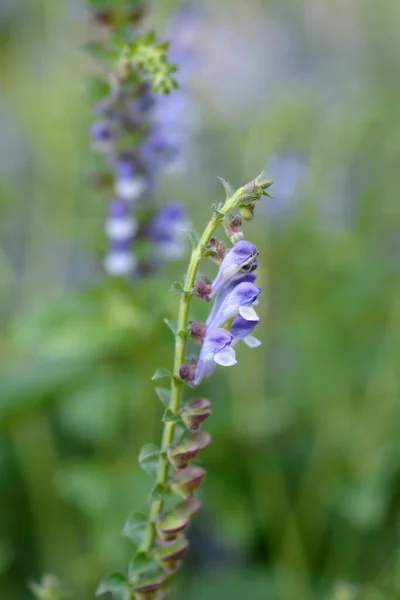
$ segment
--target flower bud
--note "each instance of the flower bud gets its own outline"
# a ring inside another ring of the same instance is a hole
[[[199,397],[193,400],[184,405],[181,410],[181,416],[184,423],[185,423],[189,430],[193,431],[197,431],[202,422],[208,418],[211,413],[211,402],[206,398]]]
[[[229,238],[232,243],[234,244],[240,241],[244,238],[243,232],[241,227],[242,221],[241,217],[238,214],[230,219],[226,219],[223,223],[224,229],[226,234]]]
[[[186,364],[182,364],[179,369],[179,376],[188,386],[193,387],[194,387],[193,382],[194,382],[195,370],[195,366],[193,365]]]
[[[206,432],[199,432],[193,434],[175,446],[170,446],[167,451],[168,459],[176,469],[182,469],[186,468],[190,460],[192,460],[199,452],[208,447],[211,442],[211,436]]]
[[[205,277],[200,280],[196,280],[194,283],[194,288],[193,292],[195,296],[204,301],[209,302],[210,300],[210,296],[212,285]]]
[[[155,572],[157,573],[145,574],[139,577],[138,581],[133,584],[133,592],[139,595],[143,594],[142,597],[152,599],[158,597],[153,594],[162,588],[166,578],[165,575],[159,572]]]
[[[169,484],[172,491],[186,499],[191,497],[193,493],[199,486],[203,480],[205,475],[205,470],[200,467],[194,466],[190,466],[176,472],[170,479]]]
[[[182,557],[186,554],[189,546],[187,539],[183,536],[179,536],[176,540],[168,544],[164,544],[157,547],[156,552],[156,558],[163,569],[169,573],[172,573],[179,569]]]
[[[254,214],[255,204],[246,204],[248,205],[243,205],[239,206],[239,211],[242,218],[246,220],[252,220],[254,216]]]
[[[222,262],[226,255],[227,251],[224,243],[216,238],[212,237],[209,242],[208,247],[212,252],[211,256],[213,260],[219,264]]]
[[[189,321],[190,336],[196,341],[200,343],[201,344],[203,343],[207,328],[205,324],[194,321]]]
[[[156,528],[161,544],[165,544],[165,543],[176,539],[180,532],[182,532],[187,526],[191,517],[198,512],[201,506],[200,501],[196,498],[191,498],[180,503],[174,508],[166,514],[160,516],[156,523]]]

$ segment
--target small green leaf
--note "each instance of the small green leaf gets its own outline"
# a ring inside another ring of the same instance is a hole
[[[156,445],[151,443],[144,446],[142,448],[139,455],[139,463],[143,470],[145,470],[149,475],[153,476],[156,474],[158,466],[158,461],[160,454],[160,449]]]
[[[182,441],[183,436],[185,435],[187,430],[183,422],[178,422],[175,428],[173,443],[174,444],[176,444]]]
[[[212,205],[212,212],[216,214],[218,217],[222,219],[226,217],[225,216],[224,214],[220,212],[220,208],[222,208],[222,207],[221,203],[218,207],[214,205]]]
[[[169,494],[168,489],[165,488],[161,483],[157,483],[154,487],[151,492],[151,501],[161,501],[165,499],[166,494]]]
[[[201,252],[201,256],[205,258],[205,257],[216,256],[218,252],[217,253],[217,249],[213,247],[209,247],[202,245],[200,248]]]
[[[235,191],[232,185],[224,179],[222,177],[218,177],[218,178],[221,182],[226,192],[226,197],[227,199],[234,194],[234,190]]]
[[[194,248],[196,248],[198,245],[200,241],[201,237],[197,232],[190,230],[187,232],[193,247]]]
[[[150,45],[155,43],[156,39],[156,35],[154,30],[152,30],[143,36],[143,43],[148,44]]]
[[[121,592],[121,590],[125,590],[127,588],[128,584],[126,577],[120,573],[113,573],[101,582],[98,587],[96,591],[96,596],[98,596],[108,592],[114,593],[115,592]]]
[[[148,522],[146,516],[140,513],[133,513],[128,519],[121,534],[135,542],[139,542],[142,538],[145,532]]]
[[[187,339],[190,334],[190,330],[189,328],[185,330],[177,332],[177,336],[179,336],[184,342]]]
[[[172,321],[167,318],[164,318],[164,322],[174,335],[177,335],[177,325],[176,321]]]
[[[163,379],[161,378],[171,377],[172,375],[170,371],[166,369],[162,368],[160,368],[156,370],[152,377],[152,380]]]
[[[132,596],[130,587],[126,586],[128,587],[126,587],[122,589],[113,591],[112,594],[113,600],[131,600]]]
[[[162,419],[163,422],[172,422],[176,423],[180,421],[181,421],[181,417],[173,412],[170,408],[167,408],[164,413]]]
[[[170,290],[170,292],[180,294],[185,294],[185,291],[182,285],[178,282],[174,282],[171,287]]]
[[[167,407],[169,404],[171,396],[171,392],[170,389],[161,387],[157,387],[156,386],[155,391],[162,404]]]
[[[129,566],[129,572],[128,576],[130,580],[136,576],[151,570],[156,569],[157,565],[154,559],[150,557],[147,553],[142,552],[138,552],[135,556],[131,562]]]

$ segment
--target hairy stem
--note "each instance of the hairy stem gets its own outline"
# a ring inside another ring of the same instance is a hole
[[[174,414],[178,414],[181,404],[183,383],[179,376],[180,366],[185,362],[186,336],[178,334],[186,331],[188,327],[190,302],[192,297],[192,292],[198,268],[203,256],[203,250],[208,244],[215,230],[224,219],[228,212],[236,207],[238,201],[246,191],[246,187],[241,187],[231,197],[227,198],[224,205],[218,212],[214,212],[199,241],[198,245],[192,251],[184,285],[184,292],[180,297],[177,331],[175,346],[173,373],[171,380],[171,395],[169,408]],[[168,446],[172,443],[176,424],[169,420],[164,425],[159,463],[156,483],[165,486],[168,478],[169,466],[165,451]],[[152,501],[147,530],[140,547],[140,551],[149,552],[153,545],[155,537],[155,522],[163,507],[163,500]]]

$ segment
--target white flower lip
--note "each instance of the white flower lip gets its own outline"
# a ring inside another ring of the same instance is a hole
[[[243,339],[244,343],[250,348],[254,348],[258,347],[263,344],[262,343],[259,339],[252,335],[248,335],[244,338]]]
[[[114,252],[109,254],[106,258],[104,262],[105,269],[110,275],[114,275],[118,276],[127,275],[131,274],[134,270],[137,264],[136,258],[132,253],[128,252]]]
[[[136,176],[133,178],[123,178],[116,181],[115,187],[115,191],[117,196],[122,199],[130,202],[134,202],[140,198],[144,193],[146,191],[147,183],[145,178],[141,176]]]
[[[244,305],[239,308],[239,314],[245,319],[249,321],[259,321],[259,318],[255,310],[252,305]]]
[[[236,356],[235,351],[232,347],[227,347],[214,355],[214,360],[215,363],[221,366],[232,366],[237,364]]]
[[[129,239],[134,236],[137,232],[138,228],[138,224],[136,220],[131,217],[125,218],[111,218],[107,219],[106,224],[106,232],[109,238],[116,240],[124,240]]]

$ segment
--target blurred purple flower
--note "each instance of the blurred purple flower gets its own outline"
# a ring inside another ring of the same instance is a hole
[[[96,121],[91,128],[91,137],[94,148],[105,154],[113,175],[115,199],[110,207],[105,230],[109,239],[110,255],[105,261],[106,268],[113,274],[128,274],[130,266],[135,263],[132,245],[129,259],[126,251],[122,260],[120,250],[115,251],[115,242],[120,240],[134,244],[136,236],[150,236],[152,255],[144,258],[144,264],[139,266],[136,274],[152,271],[161,259],[176,259],[184,252],[184,231],[190,227],[186,213],[178,203],[172,203],[161,209],[144,211],[140,226],[132,215],[127,214],[137,204],[146,198],[146,204],[151,206],[154,185],[160,170],[177,164],[177,160],[185,154],[188,137],[187,124],[192,109],[188,91],[189,76],[196,61],[197,49],[193,41],[196,36],[199,14],[191,5],[182,7],[171,23],[169,61],[179,63],[177,77],[180,88],[167,95],[154,96],[149,85],[145,83],[133,87],[122,83],[110,91],[109,95],[98,102],[95,108]],[[127,149],[127,141],[133,132],[137,141],[132,149]],[[117,201],[126,202],[118,215],[114,214]]]
[[[181,257],[185,249],[186,234],[190,226],[186,207],[177,202],[165,204],[159,211],[157,211],[150,225],[149,234],[154,244],[156,254],[160,259],[169,260],[177,259]]]
[[[137,201],[145,192],[147,188],[147,181],[145,176],[138,171],[137,167],[132,159],[124,158],[120,158],[116,161],[115,170],[115,191],[118,197],[132,203]]]
[[[132,240],[138,229],[138,223],[130,213],[129,207],[124,200],[118,198],[109,203],[108,216],[106,222],[106,232],[110,240]]]

